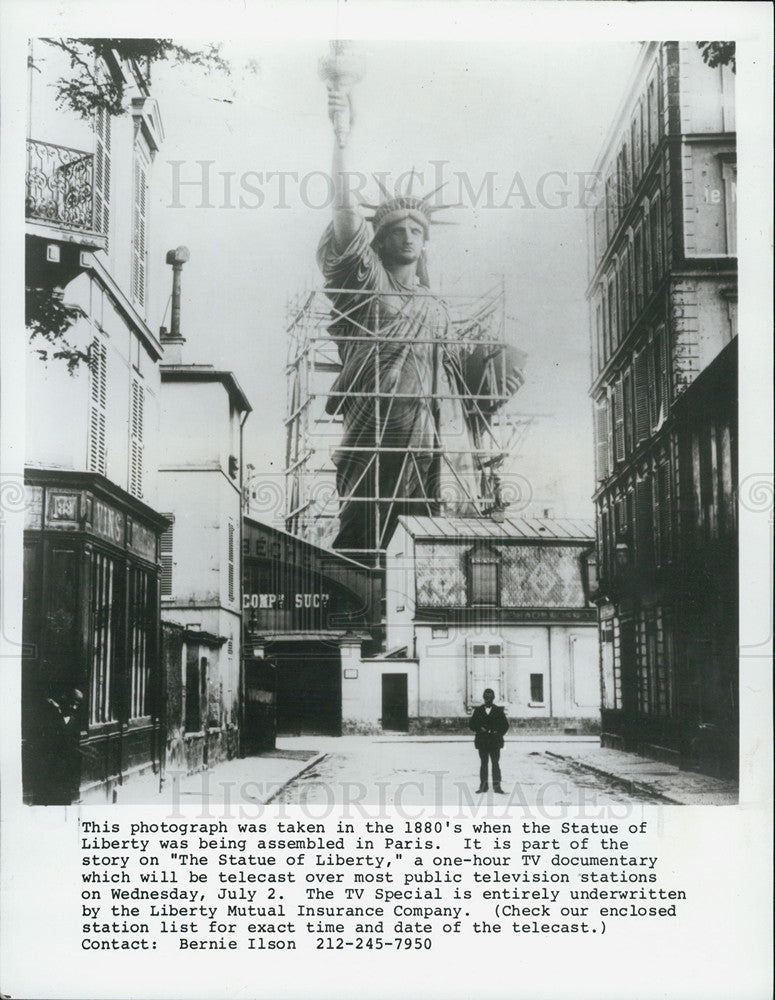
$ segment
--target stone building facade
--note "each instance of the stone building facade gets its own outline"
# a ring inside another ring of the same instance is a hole
[[[729,66],[707,67],[695,42],[644,43],[625,98],[594,167],[600,183],[589,221],[590,270],[588,292],[592,338],[592,383],[596,460],[597,603],[600,617],[603,742],[711,770],[734,768],[737,725],[735,661],[737,582],[733,559],[687,563],[687,545],[695,547],[694,525],[707,514],[727,546],[736,547],[736,380],[733,373],[737,327],[736,163],[734,73]],[[715,622],[726,638],[705,648],[704,665],[697,663],[690,637],[698,622],[714,619],[702,610],[711,592],[724,613]],[[699,384],[710,368],[727,370],[727,377],[715,376],[724,393],[711,402]]]

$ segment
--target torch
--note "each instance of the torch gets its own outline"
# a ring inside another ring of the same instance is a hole
[[[364,72],[363,62],[353,50],[352,41],[331,41],[329,55],[320,60],[320,75],[331,91],[339,91],[349,96],[352,87],[362,79]],[[338,146],[343,149],[346,144],[351,124],[350,116],[341,111],[334,113],[333,127]]]

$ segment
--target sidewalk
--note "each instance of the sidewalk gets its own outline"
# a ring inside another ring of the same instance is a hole
[[[575,745],[566,749],[553,748],[544,752],[549,756],[563,761],[577,767],[623,783],[634,791],[641,791],[657,797],[666,803],[684,805],[737,805],[739,795],[737,782],[679,769],[675,766],[631,753],[588,744],[584,746]]]
[[[169,768],[165,773],[161,789],[157,775],[131,783],[121,790],[118,804],[167,806],[174,807],[192,805],[227,807],[234,802],[243,805],[247,803],[264,804],[271,802],[289,782],[324,758],[327,754],[312,746],[315,740],[293,740],[294,746],[283,746],[284,740],[278,749],[260,755],[223,761],[208,770],[186,775]]]
[[[187,775],[168,769],[161,789],[156,776],[130,784],[120,791],[119,804],[168,805],[173,808],[186,805],[227,806],[233,803],[267,804],[276,799],[287,784],[304,772],[313,768],[329,754],[356,755],[366,746],[384,745],[388,754],[390,745],[423,743],[471,743],[471,737],[463,734],[412,735],[395,732],[373,736],[351,735],[339,737],[314,736],[282,737],[277,740],[277,749],[260,755],[221,762],[210,770]],[[677,767],[631,753],[600,747],[597,736],[521,731],[507,742],[518,752],[539,753],[546,757],[619,783],[632,792],[641,792],[669,804],[690,805],[735,805],[738,801],[738,788],[736,782],[682,770]]]

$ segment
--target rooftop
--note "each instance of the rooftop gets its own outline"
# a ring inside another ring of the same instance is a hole
[[[201,364],[160,364],[161,382],[219,382],[224,385],[235,408],[244,413],[252,413],[252,408],[232,371],[216,370],[212,365]]]
[[[401,516],[399,521],[413,538],[444,539],[473,538],[572,541],[594,542],[595,534],[592,522],[582,519],[530,517],[506,517],[501,523],[486,517],[417,516]]]

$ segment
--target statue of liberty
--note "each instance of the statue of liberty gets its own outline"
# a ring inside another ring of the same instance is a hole
[[[342,414],[343,434],[334,456],[339,507],[339,530],[333,548],[354,551],[384,548],[400,514],[437,514],[442,510],[459,516],[479,514],[483,497],[492,496],[490,471],[480,467],[481,435],[492,413],[522,385],[523,353],[509,346],[458,339],[446,304],[430,292],[425,254],[434,212],[446,206],[431,206],[432,195],[421,197],[412,194],[413,173],[404,192],[392,194],[381,184],[383,199],[368,221],[360,212],[347,178],[347,148],[351,123],[350,95],[342,84],[341,43],[326,73],[329,83],[329,113],[335,132],[332,176],[334,184],[333,218],[321,238],[317,256],[335,316],[328,332],[336,343],[342,366],[327,400],[327,414]]]

